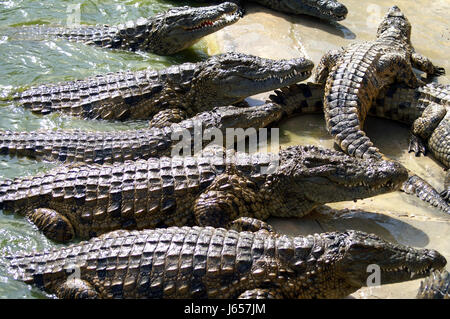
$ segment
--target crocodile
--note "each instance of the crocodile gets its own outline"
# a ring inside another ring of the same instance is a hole
[[[390,87],[383,90],[382,95],[376,102],[376,107],[373,112],[376,116],[403,121],[411,126],[411,131],[408,152],[414,152],[417,157],[429,151],[437,161],[439,161],[447,170],[450,166],[450,85],[442,85],[434,83],[430,83],[415,90],[411,90],[401,85]],[[450,172],[447,172],[444,184],[444,189],[440,194],[442,198],[448,202],[450,198]],[[378,107],[380,104],[393,105],[398,105],[399,109],[383,108]]]
[[[179,140],[171,138],[182,130],[187,130],[193,140],[196,127],[200,129],[203,136],[208,136],[208,131],[212,129],[219,129],[225,137],[227,128],[253,128],[257,129],[273,125],[290,116],[301,113],[323,113],[323,102],[324,86],[312,83],[302,83],[289,86],[276,91],[264,105],[245,107],[229,106],[217,107],[210,111],[203,112],[187,120],[166,127],[162,126],[165,121],[153,118],[151,127],[147,129],[105,132],[99,131],[65,130],[48,130],[27,132],[5,131],[0,131],[0,155],[23,156],[38,160],[51,161],[96,163],[98,164],[120,162],[128,160],[147,159],[151,157],[169,156]],[[375,101],[375,106],[368,114],[411,124],[418,118],[428,104],[433,102],[445,105],[450,99],[450,94],[446,95],[443,86],[432,83],[424,87],[420,87],[416,89],[404,88],[396,84],[389,86],[387,92],[381,92]]]
[[[150,119],[154,116],[165,117],[166,125],[170,122],[177,122],[201,112],[210,110],[214,107],[234,104],[240,102],[249,96],[299,82],[308,78],[314,65],[312,61],[302,58],[286,60],[274,60],[238,53],[226,53],[211,57],[200,63],[185,63],[158,71],[149,69],[137,71],[124,71],[93,76],[86,79],[39,86],[14,94],[14,101],[36,113],[45,114],[57,111],[74,116],[91,119],[128,120]]]
[[[328,21],[340,21],[345,19],[348,13],[348,9],[345,5],[335,0],[249,0],[253,2],[269,8],[273,10],[285,13],[299,15],[307,15]],[[231,0],[239,5],[248,1],[242,0]],[[198,0],[201,2],[206,2],[206,0]],[[220,2],[219,0],[215,0],[212,2]]]
[[[93,237],[116,229],[144,229],[158,227],[191,225],[225,227],[239,217],[252,217],[264,220],[270,216],[287,217],[302,217],[318,206],[326,203],[360,199],[397,190],[406,179],[408,173],[400,164],[390,161],[363,160],[351,157],[341,152],[314,146],[294,146],[281,150],[277,153],[259,152],[252,154],[214,148],[196,156],[178,156],[155,158],[104,165],[80,163],[57,167],[45,173],[3,181],[0,185],[0,209],[24,215],[49,238],[59,242],[67,242],[76,237],[83,239]]]
[[[324,105],[324,113],[327,130],[341,149],[350,155],[360,158],[380,158],[384,156],[373,144],[362,129],[368,112],[377,96],[382,88],[395,82],[399,82],[412,88],[416,88],[425,84],[422,80],[418,79],[413,71],[413,67],[427,73],[428,77],[445,74],[445,69],[436,66],[427,58],[415,52],[410,40],[411,36],[411,24],[397,6],[393,6],[388,11],[377,30],[377,40],[353,44],[341,50],[332,50],[323,56],[316,70],[315,82],[325,84]],[[421,199],[450,214],[450,206],[431,185],[410,171],[410,177],[403,187],[404,192],[418,195]]]
[[[153,157],[170,156],[180,141],[177,137],[182,136],[184,132],[188,132],[193,142],[196,134],[201,133],[201,136],[210,136],[214,130],[220,130],[225,142],[228,128],[238,128],[245,129],[252,128],[257,129],[265,127],[276,122],[293,112],[293,108],[282,107],[275,103],[268,103],[262,105],[246,107],[230,106],[217,107],[210,111],[203,112],[193,117],[165,127],[153,118],[151,128],[119,131],[46,130],[26,132],[0,131],[0,154],[13,156],[26,157],[38,160],[63,162],[65,163],[78,162],[102,164],[107,163],[122,162],[129,160],[147,159]],[[211,143],[207,140],[202,140],[203,144]]]
[[[430,83],[414,89],[407,87],[400,83],[396,83],[383,88],[374,100],[368,115],[396,121],[412,126],[411,136],[408,151],[414,151],[417,156],[428,151],[446,168],[450,168],[450,114],[450,86],[434,83]],[[282,88],[270,96],[270,101],[277,104],[286,109],[295,108],[295,113],[323,113],[323,102],[324,86],[316,83],[301,83]],[[450,185],[450,173],[448,172],[445,179],[444,188],[440,195],[448,202]],[[431,186],[425,186],[426,191],[415,185],[408,183],[409,187],[414,187],[414,191],[418,191],[421,198],[430,193]],[[431,192],[436,198],[438,192]],[[422,135],[426,142],[422,141]]]
[[[353,156],[364,158],[374,157],[379,159],[383,156],[361,129],[367,114],[379,92],[384,87],[395,82],[403,83],[412,88],[416,88],[425,84],[413,73],[413,66],[424,72],[429,76],[441,75],[445,73],[444,69],[433,65],[429,59],[415,52],[410,40],[411,32],[411,24],[397,6],[392,6],[378,28],[376,41],[372,41],[352,44],[347,48],[338,51],[334,49],[323,56],[316,70],[315,82],[325,85],[324,110],[327,129],[343,151]]]
[[[450,275],[447,270],[439,271],[437,270],[433,272],[421,282],[416,298],[419,299],[450,299]]]
[[[446,265],[446,259],[437,251],[430,249],[418,249],[388,242],[375,235],[353,230],[342,232],[330,232],[305,236],[288,236],[264,229],[252,231],[241,231],[230,229],[196,226],[137,231],[117,230],[72,246],[43,251],[18,254],[4,258],[8,273],[14,278],[36,286],[59,298],[159,298],[238,298],[242,299],[323,298],[343,298],[368,284],[368,267],[374,264],[379,265],[381,284],[390,284],[426,277],[433,269],[440,270]]]
[[[57,38],[109,48],[125,49],[134,51],[139,50],[150,52],[160,55],[169,55],[179,52],[188,48],[204,37],[238,21],[240,15],[239,8],[235,3],[225,2],[215,6],[193,8],[187,6],[173,8],[167,11],[148,18],[142,17],[136,20],[113,26],[105,25],[88,26],[84,25],[73,28],[45,26],[40,25],[27,27],[14,28],[8,32],[11,38],[20,40]]]

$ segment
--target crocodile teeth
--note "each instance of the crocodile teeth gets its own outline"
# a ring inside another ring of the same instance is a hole
[[[224,14],[216,19],[214,20],[207,20],[193,27],[184,28],[189,31],[194,31],[205,28],[206,27],[215,27],[224,25],[224,24],[229,22],[235,20],[235,15],[236,14],[233,13],[229,14]]]

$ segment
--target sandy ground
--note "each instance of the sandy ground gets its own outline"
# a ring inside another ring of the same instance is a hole
[[[351,11],[347,19],[340,23],[327,23],[308,17],[293,17],[274,12],[255,5],[248,6],[246,16],[235,24],[207,37],[209,54],[234,51],[276,59],[299,57],[304,56],[313,60],[316,64],[327,50],[342,47],[355,40],[369,40],[374,39],[378,23],[391,3],[384,0],[362,6],[355,1],[343,1],[348,7],[359,11]],[[448,242],[450,235],[450,218],[412,196],[396,192],[359,201],[335,203],[322,208],[302,219],[270,219],[269,222],[279,231],[287,234],[302,235],[327,231],[353,229],[374,233],[389,241],[421,248],[432,248],[438,250],[450,261],[450,249]],[[444,178],[443,168],[430,157],[417,157],[407,152],[408,127],[389,121],[378,119],[368,119],[366,126],[366,133],[384,154],[397,160],[424,178],[440,191]],[[419,11],[425,18],[411,17],[408,13],[416,12],[421,1],[407,6],[407,1],[398,1],[397,5],[403,10],[413,25],[413,41],[418,51],[426,55],[450,71],[450,66],[446,56],[449,51],[448,28],[446,23],[450,10],[449,2],[437,1]],[[316,115],[308,115],[290,119],[280,124],[280,142],[282,147],[299,144],[313,144],[333,148],[333,142],[325,130],[323,117]],[[353,294],[348,298],[415,298],[420,280],[403,283],[362,289]],[[270,93],[264,93],[247,100],[252,104],[258,104],[264,101]],[[448,76],[438,80],[443,83],[450,83]],[[429,31],[431,20],[434,33],[430,36]],[[435,12],[440,12],[438,16],[434,16]]]

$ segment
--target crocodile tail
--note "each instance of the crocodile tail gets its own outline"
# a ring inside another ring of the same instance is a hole
[[[78,254],[76,248],[87,250],[91,242],[83,241],[79,243],[60,248],[55,247],[47,250],[36,252],[20,252],[9,255],[0,256],[0,267],[4,267],[7,273],[11,275],[14,279],[22,281],[29,284],[34,284],[40,288],[44,287],[51,292],[55,292],[55,288],[62,282],[69,278],[81,278],[81,268],[87,264],[88,254]],[[97,239],[97,244],[101,241]],[[91,253],[90,258],[94,258]]]
[[[288,115],[297,114],[306,114],[323,113],[323,104],[324,86],[319,84],[307,82],[309,83],[303,83],[287,86],[275,91],[274,94],[270,95],[267,103],[272,102],[279,104],[285,109]]]
[[[448,214],[450,214],[450,205],[440,196],[439,192],[435,190],[432,186],[420,177],[409,171],[409,176],[402,186],[401,190],[408,194],[414,194],[422,200],[426,202]]]
[[[96,26],[88,26],[88,25],[71,28],[68,27],[56,26],[36,25],[34,26],[28,26],[17,28],[12,28],[8,33],[9,37],[15,40],[27,40],[40,41],[50,39],[62,39],[75,42],[80,42],[99,45],[105,47],[116,47],[119,43],[117,37],[118,32],[117,28],[111,28],[107,26],[98,25]]]
[[[36,255],[33,253],[28,253],[22,252],[14,255],[10,255],[2,256],[0,262],[5,269],[8,274],[12,276],[15,280],[19,280],[29,284],[35,284],[39,287],[44,287],[44,279],[43,270],[48,266],[47,262],[49,253],[43,253]],[[58,272],[52,273],[52,276],[56,276],[56,275],[61,273],[62,269]]]
[[[0,102],[9,103],[9,102],[13,102],[16,97],[22,89],[15,88],[9,87],[0,87]]]
[[[24,132],[6,131],[0,130],[0,154],[5,155],[21,157],[26,157],[34,159],[43,160],[69,162],[83,160],[89,160],[86,157],[86,149],[90,150],[88,138],[95,134],[96,141],[103,145],[100,134],[89,133],[77,130],[63,131],[42,131]]]
[[[0,182],[0,209],[10,212],[22,214],[24,215],[34,209],[46,207],[51,195],[56,190],[51,186],[54,176],[48,175],[37,175],[28,177],[13,179],[15,180],[7,179]]]
[[[21,157],[23,156],[33,158],[35,158],[37,149],[36,144],[36,139],[33,139],[34,133],[32,132],[20,132],[6,131],[0,130],[0,155],[8,155]]]

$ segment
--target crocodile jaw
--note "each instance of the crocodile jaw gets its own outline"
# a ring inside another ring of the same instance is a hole
[[[240,14],[236,5],[230,3],[230,6],[219,12],[215,14],[210,15],[199,20],[195,21],[193,25],[185,26],[181,26],[182,32],[188,32],[191,34],[195,34],[200,37],[201,37],[214,32],[224,27],[234,23],[240,18]]]
[[[254,1],[271,8],[277,10],[288,13],[295,14],[303,14],[313,16],[324,20],[335,21],[340,21],[345,19],[349,10],[343,4],[333,0],[322,1],[316,0],[254,0]]]

